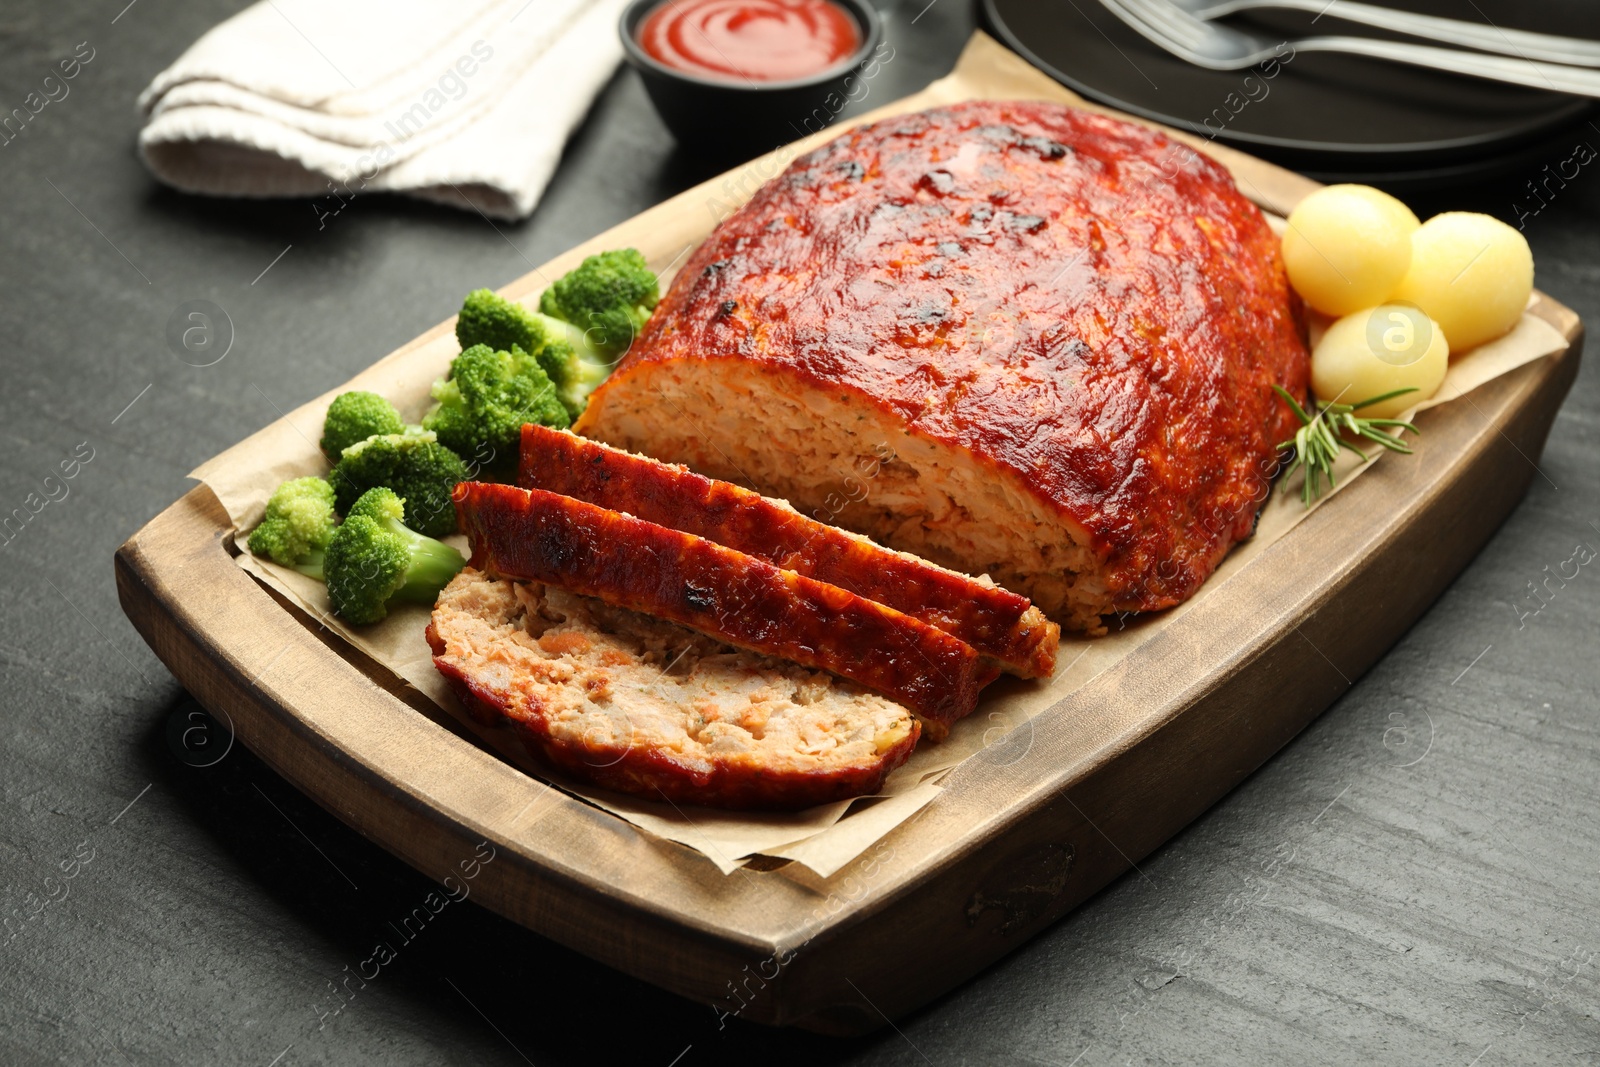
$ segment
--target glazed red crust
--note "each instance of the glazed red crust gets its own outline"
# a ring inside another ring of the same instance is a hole
[[[540,706],[508,698],[503,690],[445,658],[445,644],[431,622],[425,631],[438,668],[470,719],[468,724],[512,762],[536,773],[547,766],[600,786],[655,799],[729,809],[796,810],[879,792],[889,774],[910,756],[919,737],[918,723],[913,722],[907,736],[872,764],[804,771],[766,767],[755,761],[705,763],[683,759],[669,749],[632,746],[619,750],[598,751],[553,737]]]
[[[835,673],[898,702],[927,722],[929,736],[939,740],[952,722],[972,712],[980,690],[998,674],[970,645],[901,612],[707,540],[562,495],[498,484],[463,481],[453,495],[461,526],[472,548],[472,567],[502,577],[551,585],[683,625],[729,644]]]
[[[632,454],[562,431],[528,423],[523,427],[518,484],[571,497],[713,541],[901,611],[961,639],[1003,668],[1023,677],[1048,677],[1053,669],[1060,631],[1024,597],[881,546],[799,513],[745,488],[697,474],[684,467]]]
[[[776,390],[797,379],[877,409],[908,429],[1010,477],[1088,535],[1109,605],[1121,611],[1167,607],[1191,596],[1233,542],[1248,536],[1277,465],[1275,443],[1293,435],[1294,416],[1269,386],[1304,397],[1309,367],[1274,233],[1221,165],[1149,128],[1049,103],[980,101],[887,119],[855,129],[799,159],[723,222],[689,258],[631,352],[591,400],[591,413],[602,409],[608,391],[648,390],[651,368],[680,361],[738,361],[768,370]]]

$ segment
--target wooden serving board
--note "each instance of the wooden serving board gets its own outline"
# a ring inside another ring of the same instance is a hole
[[[1424,434],[1416,456],[1378,464],[1126,658],[1020,728],[1027,732],[955,768],[937,799],[830,879],[759,863],[726,877],[702,858],[522,774],[479,745],[382,667],[327,634],[235,565],[232,522],[208,488],[195,488],[128,540],[115,556],[118,593],[127,616],[181,683],[279,773],[353,827],[436,880],[457,872],[485,839],[497,852],[475,877],[473,897],[516,922],[640,978],[750,1020],[848,1035],[873,1029],[938,995],[1025,941],[1147,855],[1262,764],[1366,671],[1462,570],[1525,493],[1555,414],[1578,369],[1582,327],[1575,313],[1540,293],[1530,309],[1572,342],[1567,351],[1528,364],[1418,418]],[[1284,212],[1313,184],[1255,159],[1215,148],[1255,197]],[[683,194],[703,201],[719,180]],[[532,277],[510,289],[536,290]]]

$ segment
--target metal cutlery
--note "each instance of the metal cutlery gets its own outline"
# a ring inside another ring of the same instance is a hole
[[[1359,55],[1563,93],[1600,98],[1600,71],[1546,62],[1400,42],[1348,36],[1322,36],[1286,40],[1199,19],[1169,0],[1101,0],[1103,6],[1140,34],[1163,49],[1195,65],[1214,70],[1242,70],[1281,56],[1285,45],[1295,52],[1334,52]]]
[[[1171,0],[1177,7],[1205,21],[1248,10],[1283,9],[1310,12],[1444,43],[1528,59],[1600,68],[1600,41],[1531,32],[1397,10],[1351,0]]]

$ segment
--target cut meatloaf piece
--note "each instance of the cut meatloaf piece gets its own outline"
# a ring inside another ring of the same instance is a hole
[[[1060,630],[1023,596],[879,545],[866,538],[802,515],[783,501],[769,499],[742,487],[547,427],[529,424],[523,426],[518,485],[568,496],[707,539],[902,611],[965,641],[1004,670],[1025,678],[1048,677],[1053,669]]]
[[[1166,608],[1191,596],[1235,542],[1248,536],[1276,468],[1275,443],[1292,436],[1297,423],[1271,385],[1305,397],[1309,363],[1274,233],[1221,165],[1149,128],[1049,103],[978,101],[884,120],[851,130],[795,161],[727,219],[689,257],[629,354],[592,396],[576,432],[760,490],[899,548],[970,574],[986,573],[1073,629],[1096,630],[1106,612]],[[847,488],[862,463],[893,454],[856,495]]]
[[[940,741],[951,723],[973,711],[980,689],[998,675],[968,644],[900,612],[699,537],[557,494],[499,484],[462,482],[454,494],[460,524],[472,548],[472,566],[498,576],[551,585],[680,624],[732,645],[838,674],[903,704],[923,720],[929,737]]]
[[[918,724],[903,707],[848,682],[775,659],[733,649],[679,626],[550,587],[495,579],[469,567],[456,577],[437,600],[427,634],[436,664],[472,718],[474,728],[523,766],[550,765],[602,786],[660,799],[731,808],[795,809],[876,792],[888,774],[908,757],[918,737]]]

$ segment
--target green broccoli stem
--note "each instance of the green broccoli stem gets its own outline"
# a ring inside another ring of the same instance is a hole
[[[578,326],[538,312],[536,316],[555,337],[565,338],[576,356],[573,362],[574,373],[561,387],[558,392],[563,404],[574,418],[583,410],[591,393],[608,378],[622,355],[612,356],[596,348],[590,341],[585,331]]]
[[[388,520],[384,524],[387,531],[396,535],[404,541],[410,556],[410,563],[406,570],[404,584],[392,595],[393,599],[430,603],[464,566],[466,561],[458,551],[440,541],[417,533],[399,522]]]
[[[609,373],[616,359],[599,350],[590,340],[587,333],[582,327],[542,313],[534,313],[534,317],[543,324],[550,336],[566,340],[578,356],[580,365],[586,375],[598,371],[597,383]]]
[[[588,359],[580,357],[578,364],[578,374],[574,384],[585,397],[609,376],[616,361],[608,358]]]
[[[325,581],[324,567],[325,551],[321,549],[313,549],[301,560],[293,565],[293,569],[319,581]]]

